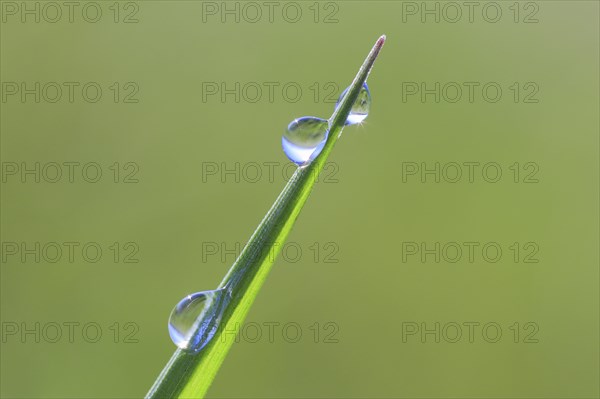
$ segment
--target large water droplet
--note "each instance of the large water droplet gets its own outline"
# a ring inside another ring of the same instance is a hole
[[[366,82],[365,82],[362,87],[354,104],[352,107],[348,117],[346,121],[345,125],[349,125],[361,123],[367,117],[370,110],[371,102],[371,96],[370,91]],[[337,108],[349,89],[348,86],[340,96],[335,106]]]
[[[222,312],[226,304],[226,292],[222,289],[216,289],[218,290],[198,292],[187,296],[178,303],[170,314],[168,326],[171,339],[179,348],[192,352],[198,352],[210,341],[216,332],[222,316]]]
[[[326,140],[329,126],[328,121],[317,117],[306,116],[296,119],[289,124],[282,138],[282,142],[283,150],[290,160],[300,165],[314,159],[322,149],[323,145]]]

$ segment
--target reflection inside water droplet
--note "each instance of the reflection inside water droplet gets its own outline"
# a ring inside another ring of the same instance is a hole
[[[371,103],[371,96],[370,91],[366,82],[365,82],[362,87],[354,104],[352,107],[345,124],[346,125],[358,124],[364,121],[368,115],[370,109]],[[340,96],[335,106],[337,108],[342,100],[349,90],[348,86]]]
[[[320,118],[308,116],[296,119],[289,124],[282,138],[282,143],[283,149],[288,158],[297,164],[301,165],[315,158],[321,151],[327,138],[328,128],[328,121]]]
[[[199,292],[187,296],[180,301],[171,312],[168,325],[170,337],[175,344],[181,349],[192,352],[198,352],[210,341],[216,332],[221,319],[222,313],[227,303],[227,295],[224,289]]]

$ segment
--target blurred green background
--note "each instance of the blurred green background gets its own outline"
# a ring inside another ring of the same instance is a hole
[[[595,1],[477,2],[472,15],[463,3],[382,1],[274,2],[272,18],[263,3],[170,1],[76,3],[71,23],[65,5],[60,18],[48,3],[2,1],[1,50],[2,263],[1,268],[1,396],[8,398],[136,398],[144,395],[175,349],[165,326],[172,307],[188,293],[215,288],[235,258],[228,251],[245,242],[278,194],[291,170],[279,143],[284,127],[294,118],[305,115],[330,116],[337,96],[350,82],[376,38],[385,32],[388,41],[368,81],[373,97],[372,113],[362,126],[348,127],[332,155],[327,177],[317,184],[289,239],[287,256],[279,258],[209,393],[209,397],[439,397],[590,398],[599,396],[598,263],[599,4]],[[409,89],[434,89],[439,81],[439,96],[408,93]],[[93,181],[98,168],[103,174],[95,184],[83,179],[82,166],[91,162],[84,176]],[[233,94],[206,92],[224,82]],[[70,183],[65,162],[79,162]],[[462,177],[452,184],[454,163],[461,165]],[[52,183],[55,162],[62,166],[62,177]],[[39,23],[23,9],[39,7]],[[494,169],[481,170],[489,163],[503,174],[494,184]],[[477,242],[471,262],[465,243]],[[419,174],[438,165],[440,176]],[[468,162],[479,162],[469,182]],[[464,251],[456,262],[451,262],[457,245]],[[54,103],[56,84],[63,88],[62,97]],[[95,86],[102,89],[102,98],[93,103]],[[465,82],[475,82],[472,102]],[[438,254],[422,255],[421,243]],[[22,82],[34,92],[21,97]],[[74,82],[72,103],[65,82]],[[492,263],[496,246],[503,251],[498,261]],[[462,97],[454,102],[456,86],[463,88]],[[35,102],[35,83],[40,82],[39,103]],[[64,251],[53,264],[57,245]],[[503,94],[493,103],[497,86]],[[93,263],[98,246],[103,254]],[[274,87],[271,99],[265,82]]]

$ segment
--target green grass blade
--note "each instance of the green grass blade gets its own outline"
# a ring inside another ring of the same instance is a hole
[[[363,84],[366,80],[376,58],[385,41],[385,36],[381,36],[376,43],[362,65],[352,83],[349,90],[329,120],[329,134],[324,148],[314,161],[308,165],[297,169],[255,231],[247,244],[223,280],[219,287],[235,286],[230,301],[225,308],[217,331],[211,341],[198,353],[189,353],[181,349],[177,349],[147,394],[146,398],[199,398],[205,395],[235,338],[235,334],[241,326],[254,300],[266,278],[276,257],[309,195],[315,182],[344,127],[345,122]]]

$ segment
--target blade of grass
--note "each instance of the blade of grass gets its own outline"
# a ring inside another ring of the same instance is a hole
[[[276,257],[309,195],[315,182],[344,127],[346,120],[363,84],[367,79],[375,60],[385,41],[385,36],[381,36],[377,41],[360,68],[347,93],[329,120],[329,135],[321,153],[308,165],[297,169],[257,228],[218,288],[234,283],[235,291],[223,313],[217,332],[209,343],[198,353],[190,353],[181,349],[177,349],[147,394],[146,399],[163,398],[199,398],[205,395],[228,351],[235,340],[235,336],[269,272]]]

